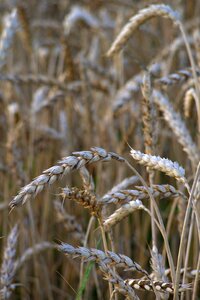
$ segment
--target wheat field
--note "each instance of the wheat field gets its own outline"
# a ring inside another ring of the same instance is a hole
[[[29,0],[1,0],[0,5],[0,226],[1,231],[0,248],[0,299],[29,300],[93,300],[149,299],[200,300],[200,82],[200,1],[170,1],[98,0],[73,1],[69,0]]]

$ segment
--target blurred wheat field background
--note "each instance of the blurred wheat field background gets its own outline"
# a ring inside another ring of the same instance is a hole
[[[157,2],[126,0],[95,0],[91,1],[49,0],[1,0],[0,5],[0,219],[1,240],[0,299],[47,300],[155,299],[194,300],[200,299],[199,281],[200,277],[200,147],[200,4],[199,0]]]

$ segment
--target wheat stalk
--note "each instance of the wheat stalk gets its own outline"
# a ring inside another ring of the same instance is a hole
[[[28,52],[31,54],[32,50],[32,40],[31,36],[29,20],[27,15],[26,8],[25,10],[24,6],[19,4],[17,7],[17,11],[19,20],[20,25],[21,23],[22,33],[22,40]]]
[[[192,269],[188,267],[185,271],[185,268],[181,268],[180,271],[181,276],[186,270],[186,276],[189,278],[193,278],[197,275],[198,276],[200,276],[200,270],[194,269]],[[171,272],[170,269],[165,269],[165,274],[166,276],[170,275]],[[152,276],[151,274],[150,276]]]

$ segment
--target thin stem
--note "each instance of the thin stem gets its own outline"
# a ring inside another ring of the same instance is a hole
[[[193,291],[192,300],[198,299],[196,297],[196,295],[198,290],[199,284],[199,278],[200,262],[200,254],[199,254],[197,267],[196,272],[195,280],[194,282]]]
[[[193,230],[194,222],[194,212],[192,212],[191,220],[190,225],[189,233],[187,241],[186,254],[184,258],[184,271],[183,275],[182,284],[186,283],[185,282],[187,270],[188,263],[189,257],[190,248],[191,244]],[[181,300],[183,300],[184,294],[181,295]]]
[[[168,218],[166,229],[167,238],[169,237],[170,231],[174,216],[175,210],[177,205],[178,199],[176,199],[173,203],[173,204],[170,211]],[[163,258],[163,261],[165,261],[166,257],[166,250],[164,246],[163,248],[162,254]]]
[[[179,247],[179,251],[178,256],[176,274],[175,281],[174,298],[172,299],[177,300],[178,298],[178,291],[180,279],[180,273],[182,261],[183,254],[184,248],[185,239],[187,231],[187,228],[191,211],[192,206],[192,202],[194,194],[200,173],[200,164],[199,162],[197,169],[197,170],[193,184],[188,203],[185,215],[183,227],[182,232],[181,239]]]
[[[93,224],[95,220],[95,217],[93,216],[91,216],[89,221],[85,237],[83,245],[85,247],[87,247],[88,240],[91,229]],[[80,268],[79,285],[79,289],[81,286],[84,272],[84,260],[82,257],[81,262]]]
[[[106,238],[105,230],[104,230],[102,221],[100,217],[99,216],[98,221],[100,226],[102,238],[104,249],[107,254],[108,251],[108,246]],[[111,296],[113,291],[113,287],[111,283],[109,281],[109,286],[110,298]]]
[[[151,200],[154,205],[155,211],[157,215],[160,225],[161,234],[162,234],[164,240],[167,253],[169,264],[171,270],[171,274],[173,283],[175,282],[175,269],[172,256],[170,249],[169,244],[166,233],[162,218],[161,216],[156,202],[145,181],[144,180],[134,167],[126,160],[125,161],[125,162],[137,176],[138,176],[142,183],[146,188],[148,193]]]
[[[116,252],[114,241],[113,231],[112,228],[108,231],[108,236],[110,241],[111,247],[112,252]],[[118,300],[118,295],[119,294],[115,293],[115,300]],[[114,272],[116,272],[116,269],[114,265],[113,268]]]
[[[196,71],[195,64],[192,54],[191,48],[188,42],[183,25],[181,22],[178,22],[179,28],[183,37],[187,51],[189,59],[192,69],[192,71],[194,79],[195,87],[197,95],[197,99],[195,96],[195,101],[197,109],[198,121],[198,130],[200,134],[200,102],[199,104],[200,98],[200,91],[198,83],[198,79]]]
[[[152,237],[152,243],[153,245],[151,246],[157,246],[156,228],[155,225],[155,218],[154,205],[151,199],[150,200],[150,208],[152,216],[151,221]],[[149,183],[151,188],[152,188],[153,182],[153,177],[154,173],[149,170]]]

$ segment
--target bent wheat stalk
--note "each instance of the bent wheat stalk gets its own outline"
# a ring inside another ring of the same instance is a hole
[[[197,169],[193,184],[188,202],[188,203],[185,215],[183,227],[181,237],[179,248],[177,263],[177,265],[175,281],[174,288],[175,286],[174,296],[174,300],[176,300],[178,297],[178,290],[180,278],[182,260],[183,256],[185,239],[187,231],[187,228],[191,212],[193,201],[193,199],[196,187],[197,186],[200,174],[200,164],[199,162]]]

